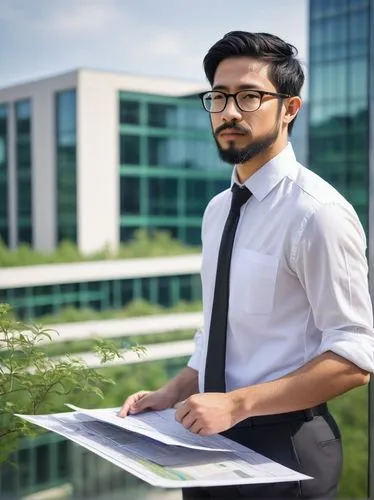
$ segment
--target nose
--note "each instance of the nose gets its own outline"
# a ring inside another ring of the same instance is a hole
[[[227,99],[227,103],[225,108],[223,112],[222,113],[222,118],[224,121],[228,121],[235,120],[240,121],[242,118],[242,113],[240,109],[238,107],[233,96],[229,96]]]

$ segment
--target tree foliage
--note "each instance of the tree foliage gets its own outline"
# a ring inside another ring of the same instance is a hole
[[[69,402],[80,404],[83,395],[88,394],[93,395],[97,398],[104,398],[103,388],[114,382],[100,371],[88,368],[83,362],[70,355],[58,360],[49,358],[46,353],[37,345],[42,339],[49,338],[51,332],[37,325],[24,323],[16,320],[12,314],[10,306],[0,303],[0,462],[5,460],[16,448],[18,439],[21,435],[29,435],[36,431],[25,422],[14,414],[30,414],[62,411],[69,395]],[[103,363],[120,355],[118,350],[108,342],[98,341],[94,348]]]

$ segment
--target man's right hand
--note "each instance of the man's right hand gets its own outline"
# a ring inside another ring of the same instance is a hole
[[[177,402],[175,396],[168,391],[161,389],[154,391],[140,391],[129,396],[125,401],[119,413],[119,417],[124,417],[130,414],[135,414],[147,410],[163,410],[172,407]]]

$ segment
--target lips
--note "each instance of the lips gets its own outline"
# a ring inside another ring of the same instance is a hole
[[[246,134],[242,131],[234,128],[231,129],[227,128],[222,131],[221,132],[219,135],[224,136],[242,136]]]
[[[220,134],[221,136],[222,137],[226,139],[233,139],[241,137],[243,137],[245,134],[237,132],[224,132]]]

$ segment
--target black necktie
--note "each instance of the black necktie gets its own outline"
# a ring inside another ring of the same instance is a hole
[[[229,297],[230,266],[232,251],[235,235],[239,220],[241,206],[250,198],[251,192],[244,186],[240,188],[237,184],[233,184],[232,189],[232,198],[230,210],[225,224],[220,245],[218,259],[212,311],[209,333],[209,337],[205,370],[205,392],[226,392],[225,373],[227,324]]]

